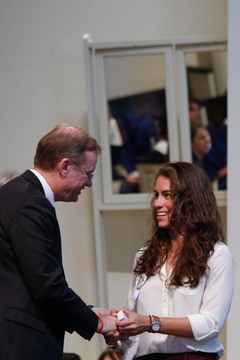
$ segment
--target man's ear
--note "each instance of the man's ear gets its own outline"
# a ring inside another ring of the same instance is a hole
[[[64,158],[59,161],[58,166],[59,174],[64,177],[67,177],[68,174],[70,169],[70,165],[71,163],[69,159],[68,158]]]

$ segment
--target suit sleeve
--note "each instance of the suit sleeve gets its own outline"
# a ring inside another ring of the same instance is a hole
[[[27,199],[19,208],[13,219],[10,229],[10,239],[22,277],[28,290],[45,320],[54,326],[59,326],[71,333],[74,331],[78,332],[84,338],[90,340],[97,328],[98,324],[98,319],[96,315],[85,303],[68,285],[64,275],[61,256],[61,242],[59,228],[54,209],[44,196],[39,195]]]

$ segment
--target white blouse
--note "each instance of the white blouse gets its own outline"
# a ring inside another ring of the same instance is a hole
[[[138,336],[132,337],[127,341],[122,344],[126,352],[124,359],[132,359],[132,353],[137,351],[137,356],[142,356],[151,353],[173,353],[197,351],[218,353],[220,358],[224,353],[224,349],[218,337],[225,323],[231,304],[233,292],[233,263],[231,254],[229,248],[224,244],[219,242],[215,246],[213,255],[208,260],[209,271],[201,280],[199,284],[196,288],[190,288],[189,286],[175,287],[171,289],[166,288],[165,283],[167,279],[166,268],[166,264],[161,268],[160,272],[148,278],[144,275],[136,276],[133,272],[129,292],[128,309],[144,315],[153,315],[161,317],[188,317],[195,338],[186,338],[156,333],[156,334],[145,332]],[[142,253],[143,248],[135,255],[134,268],[137,259]]]

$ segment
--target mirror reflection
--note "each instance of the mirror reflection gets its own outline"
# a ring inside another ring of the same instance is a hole
[[[160,165],[169,160],[168,147],[168,137],[167,116],[165,94],[165,79],[164,58],[164,54],[153,54],[149,55],[141,55],[114,57],[105,58],[106,89],[107,95],[109,142],[111,153],[113,194],[119,194],[149,192],[154,172]]]
[[[212,52],[190,53],[186,55],[186,61],[188,81],[189,115],[189,121],[191,129],[192,161],[206,171],[213,185],[214,190],[227,190],[227,55],[226,51],[216,51]]]

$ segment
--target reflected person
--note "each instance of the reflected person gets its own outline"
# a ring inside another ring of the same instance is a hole
[[[201,167],[202,168],[204,168],[203,164],[203,160],[204,156],[210,152],[211,148],[211,140],[210,135],[207,128],[200,124],[195,123],[191,124],[191,135],[192,155],[192,159],[193,163]]]
[[[168,359],[175,360],[216,360],[223,355],[224,349],[218,337],[225,323],[231,304],[233,292],[233,263],[231,254],[229,249],[224,243],[222,224],[215,197],[209,180],[205,172],[199,167],[191,163],[183,162],[176,162],[167,165],[159,171],[156,177],[154,192],[152,200],[152,228],[149,241],[136,255],[133,270],[128,299],[128,309],[123,308],[128,318],[117,322],[120,332],[124,336],[132,336],[122,343],[125,351],[124,360],[132,360],[135,354],[138,360]],[[111,312],[116,315],[117,310]]]
[[[115,181],[116,184],[120,184],[118,188],[113,192],[123,193],[135,193],[139,192],[139,173],[136,167],[135,162],[135,158],[134,154],[126,128],[123,118],[113,117],[109,104],[108,106],[108,117],[109,139],[111,152],[112,170],[113,182]]]
[[[201,124],[201,113],[200,109],[201,109],[200,103],[197,99],[193,98],[190,98],[189,101],[189,115],[190,123],[193,124]]]
[[[110,331],[116,332],[116,319],[109,315],[107,310],[99,308],[90,308],[69,286],[64,274],[62,259],[60,231],[55,210],[55,201],[76,202],[83,189],[92,186],[92,179],[98,156],[101,151],[100,145],[88,133],[81,129],[62,124],[56,127],[42,138],[38,143],[34,160],[34,168],[29,170],[9,181],[0,188],[0,202],[5,205],[0,208],[0,297],[1,301],[0,314],[0,360],[12,359],[17,360],[61,360],[63,355],[64,331],[71,333],[76,332],[84,338],[90,340],[96,331],[104,334]]]
[[[209,120],[208,130],[210,134],[211,138],[212,145],[210,153],[204,158],[204,166],[211,180],[212,181],[217,180],[218,184],[218,190],[227,190],[227,127],[226,118],[227,114],[226,103],[226,96],[210,99],[207,105],[207,109]]]

